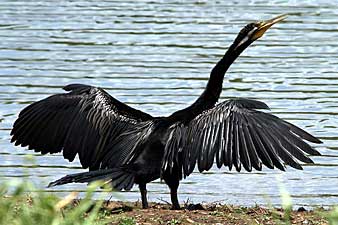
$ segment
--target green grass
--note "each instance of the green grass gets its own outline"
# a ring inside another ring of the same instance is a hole
[[[41,225],[90,225],[94,224],[98,225],[105,224],[109,222],[100,212],[102,201],[93,201],[92,198],[94,190],[98,187],[98,183],[89,185],[86,195],[83,200],[74,205],[73,201],[77,195],[76,193],[72,193],[63,200],[52,194],[42,192],[36,190],[33,185],[28,182],[16,183],[18,182],[10,182],[8,183],[0,184],[0,196],[4,196],[0,198],[0,225]],[[29,196],[27,193],[28,190]]]
[[[338,225],[338,206],[335,207],[335,208],[328,213],[326,214],[326,218],[327,218],[330,224],[331,225]]]
[[[120,225],[132,225],[136,224],[136,223],[134,219],[130,217],[128,217],[120,219],[119,224]]]

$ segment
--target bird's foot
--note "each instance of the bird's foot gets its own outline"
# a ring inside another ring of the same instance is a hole
[[[184,209],[185,207],[185,209],[190,211],[197,210],[205,210],[205,209],[202,204],[198,203],[199,204],[189,204],[185,205]]]
[[[148,202],[142,202],[142,209],[148,209],[149,207]]]
[[[179,204],[173,204],[171,208],[171,210],[180,210],[181,208]]]

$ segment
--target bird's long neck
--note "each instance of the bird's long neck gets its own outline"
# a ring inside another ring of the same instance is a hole
[[[182,120],[189,121],[197,115],[203,111],[211,108],[215,105],[219,98],[222,90],[222,86],[224,77],[226,72],[231,65],[238,57],[252,42],[248,41],[240,45],[238,43],[243,39],[239,35],[234,42],[229,48],[225,54],[222,58],[211,71],[210,77],[205,90],[195,102],[190,106],[184,109],[178,111],[172,114],[169,118],[173,121]]]
[[[234,42],[229,48],[225,54],[222,58],[211,71],[210,77],[205,90],[204,91],[196,101],[193,105],[197,106],[203,105],[206,109],[210,107],[213,107],[218,100],[222,91],[223,81],[226,71],[228,70],[231,65],[245,49],[246,48],[251,44],[249,43],[241,46],[236,48],[236,47],[238,43]]]

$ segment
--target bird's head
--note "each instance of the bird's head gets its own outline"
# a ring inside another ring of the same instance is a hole
[[[244,50],[247,47],[253,42],[263,36],[264,33],[274,24],[283,20],[288,16],[284,14],[269,20],[252,23],[247,24],[240,32],[235,40],[233,44],[234,50],[240,49]]]

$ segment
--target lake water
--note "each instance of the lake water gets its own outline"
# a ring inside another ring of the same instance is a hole
[[[225,167],[221,170],[215,169],[203,174],[195,173],[182,182],[179,191],[179,201],[208,202],[220,201],[224,203],[240,205],[269,204],[280,205],[280,186],[284,187],[291,195],[295,206],[326,206],[338,203],[338,34],[338,5],[336,1],[292,1],[240,0],[234,1],[180,0],[158,1],[149,0],[133,1],[24,1],[2,0],[0,6],[0,180],[29,178],[42,188],[50,182],[66,174],[82,171],[78,162],[69,163],[59,155],[38,155],[9,143],[9,133],[19,111],[28,104],[52,94],[62,92],[61,88],[68,83],[82,83],[103,87],[112,95],[125,103],[154,115],[167,115],[192,103],[204,89],[211,69],[229,46],[241,28],[249,22],[265,19],[284,13],[291,13],[286,21],[275,26],[261,39],[243,53],[227,74],[221,100],[236,96],[250,97],[267,102],[274,114],[300,126],[323,140],[324,144],[315,146],[323,155],[312,158],[317,164],[304,166],[303,172],[288,167],[286,173],[265,169],[261,172],[245,173],[230,172]],[[149,185],[149,201],[169,200],[168,189],[164,183],[156,181]],[[72,184],[46,190],[66,194],[72,190],[84,191],[86,184]],[[141,197],[135,187],[130,193],[113,194],[113,198],[134,201]],[[34,155],[35,163],[25,160],[30,153]]]

